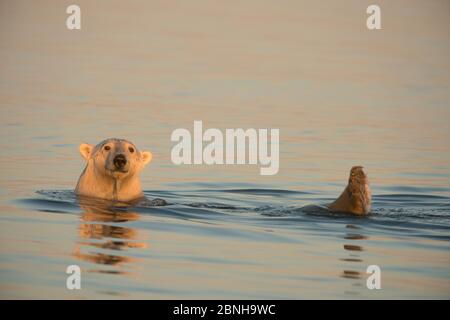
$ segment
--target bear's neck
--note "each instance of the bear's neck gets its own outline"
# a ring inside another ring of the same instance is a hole
[[[143,196],[143,195],[138,175],[128,176],[120,179],[96,173],[95,168],[88,165],[83,172],[79,180],[77,187],[77,193],[87,196],[104,198],[105,199],[116,201],[129,201],[134,200]]]

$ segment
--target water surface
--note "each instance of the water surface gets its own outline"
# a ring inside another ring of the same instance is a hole
[[[381,1],[383,30],[369,31],[365,26],[367,1],[229,1],[217,4],[206,1],[107,1],[77,1],[82,9],[82,31],[70,31],[65,28],[65,1],[10,1],[0,3],[0,127],[2,151],[0,157],[0,297],[5,298],[340,298],[450,298],[450,62],[450,9],[448,1]],[[84,164],[77,150],[81,142],[96,143],[108,137],[124,137],[154,154],[153,162],[143,171],[142,182],[147,198],[165,198],[171,205],[163,207],[139,206],[128,208],[79,203],[72,192]],[[178,128],[193,129],[193,120],[202,120],[205,128],[280,128],[280,172],[274,176],[260,176],[258,166],[173,166],[170,157],[172,131]],[[365,165],[373,190],[373,213],[366,218],[305,212],[303,205],[326,203],[337,197],[345,186],[352,165]],[[82,291],[68,291],[65,286],[67,265],[76,264],[82,268]],[[382,269],[382,290],[366,289],[366,268],[374,263]]]

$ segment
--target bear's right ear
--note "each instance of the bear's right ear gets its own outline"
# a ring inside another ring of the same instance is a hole
[[[81,145],[80,143],[79,149],[80,153],[84,159],[89,160],[89,158],[91,154],[92,150],[94,146],[89,144],[83,143]]]
[[[152,159],[152,153],[148,151],[144,151],[140,154],[142,155],[142,160],[144,165],[148,164]]]

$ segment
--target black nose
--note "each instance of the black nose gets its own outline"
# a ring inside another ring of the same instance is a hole
[[[126,165],[127,161],[126,157],[122,154],[120,154],[115,156],[113,162],[116,168],[120,169],[124,167]]]

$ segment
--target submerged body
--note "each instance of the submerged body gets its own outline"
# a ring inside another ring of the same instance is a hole
[[[79,148],[81,155],[86,159],[87,164],[78,181],[75,191],[77,195],[99,198],[108,200],[129,202],[143,198],[143,194],[139,178],[139,174],[146,164],[150,162],[153,155],[149,152],[140,152],[133,143],[124,139],[106,139],[95,146],[88,144],[81,144]]]
[[[327,206],[330,211],[337,212],[349,213],[357,215],[365,215],[370,213],[371,205],[371,192],[368,179],[366,174],[364,171],[362,166],[356,166],[351,168],[348,184],[340,196],[333,202]]]
[[[152,159],[152,154],[148,152],[140,152],[133,143],[124,139],[117,139],[111,138],[103,141],[95,146],[83,143],[79,148],[81,155],[86,159],[87,164],[78,181],[75,191],[76,195],[103,199],[112,201],[133,202],[138,200],[145,199],[140,183],[139,174],[142,170]],[[371,204],[371,193],[367,176],[364,171],[362,166],[356,166],[351,169],[348,184],[338,199],[326,207],[329,211],[348,213],[359,215],[365,215],[370,212]],[[162,199],[154,199],[152,205],[163,205],[168,204]]]

